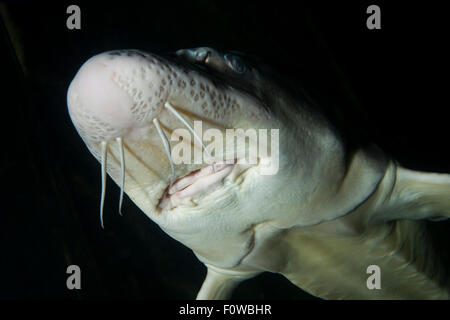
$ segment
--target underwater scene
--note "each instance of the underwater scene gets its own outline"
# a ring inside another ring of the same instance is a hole
[[[0,222],[0,299],[127,300],[375,300],[448,300],[450,292],[450,166],[447,87],[448,57],[443,8],[363,1],[353,2],[298,1],[294,4],[264,3],[256,1],[194,1],[59,2],[0,1],[2,138],[2,218]]]

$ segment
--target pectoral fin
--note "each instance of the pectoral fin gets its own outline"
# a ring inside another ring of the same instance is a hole
[[[200,290],[197,295],[196,300],[224,300],[230,298],[233,291],[239,283],[254,276],[260,272],[239,272],[220,270],[216,268],[211,266],[207,266],[207,275],[204,281]]]
[[[397,220],[408,219],[417,220],[421,219],[438,220],[442,220],[450,218],[450,174],[431,173],[415,171],[403,168],[398,166],[396,170],[396,176],[395,183],[384,207],[385,212],[383,216],[385,220]]]

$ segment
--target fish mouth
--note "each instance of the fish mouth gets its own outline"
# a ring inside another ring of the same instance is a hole
[[[200,198],[212,192],[219,187],[220,187],[223,182],[232,172],[236,164],[215,163],[192,171],[185,175],[168,184],[157,206],[157,210],[160,212],[167,211],[179,206],[192,207],[197,205]]]

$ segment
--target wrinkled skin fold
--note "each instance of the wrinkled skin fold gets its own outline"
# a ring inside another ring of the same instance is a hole
[[[136,50],[111,51],[96,55],[83,64],[69,87],[67,98],[69,114],[78,132],[89,150],[102,164],[104,185],[107,173],[142,211],[168,234],[191,249],[208,270],[207,276],[198,294],[197,299],[226,299],[240,282],[265,271],[281,273],[300,288],[316,296],[329,299],[448,299],[450,293],[443,280],[444,274],[420,221],[450,216],[450,175],[418,172],[403,168],[375,146],[366,146],[350,150],[341,135],[323,115],[305,100],[293,96],[246,57],[202,47],[180,50],[168,58]],[[212,129],[224,134],[229,129],[277,131],[280,139],[260,144],[264,139],[246,139],[242,154],[227,147],[210,151],[206,137],[199,135],[196,121],[201,121],[202,132]],[[174,153],[181,144],[204,155],[202,163],[175,163]],[[381,272],[381,289],[371,290],[367,287],[367,267],[377,265]],[[240,155],[247,159],[250,148],[257,146],[259,151],[267,147],[268,154],[259,153],[254,163],[242,163]],[[267,164],[277,167],[271,174],[266,174]],[[231,164],[220,163],[224,156],[230,156]],[[185,135],[179,136],[180,129],[184,129]]]

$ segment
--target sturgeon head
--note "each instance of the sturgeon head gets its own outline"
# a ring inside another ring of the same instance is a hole
[[[94,56],[81,67],[69,87],[67,98],[70,116],[79,134],[92,154],[101,162],[103,170],[102,197],[100,212],[102,217],[106,172],[145,214],[168,234],[191,249],[208,268],[208,275],[197,298],[226,298],[238,282],[264,271],[281,272],[297,285],[314,294],[325,297],[340,297],[332,286],[324,293],[322,287],[304,280],[295,269],[301,270],[303,275],[321,273],[304,261],[314,252],[309,245],[318,238],[303,239],[305,234],[322,237],[341,228],[348,230],[357,224],[342,220],[377,194],[381,181],[390,189],[394,184],[396,169],[388,170],[394,166],[377,148],[361,148],[349,155],[343,140],[330,123],[307,102],[294,97],[243,56],[202,48],[181,50],[166,58],[136,50],[111,51]],[[365,217],[373,217],[377,204],[360,214]],[[320,232],[310,232],[320,225]]]

